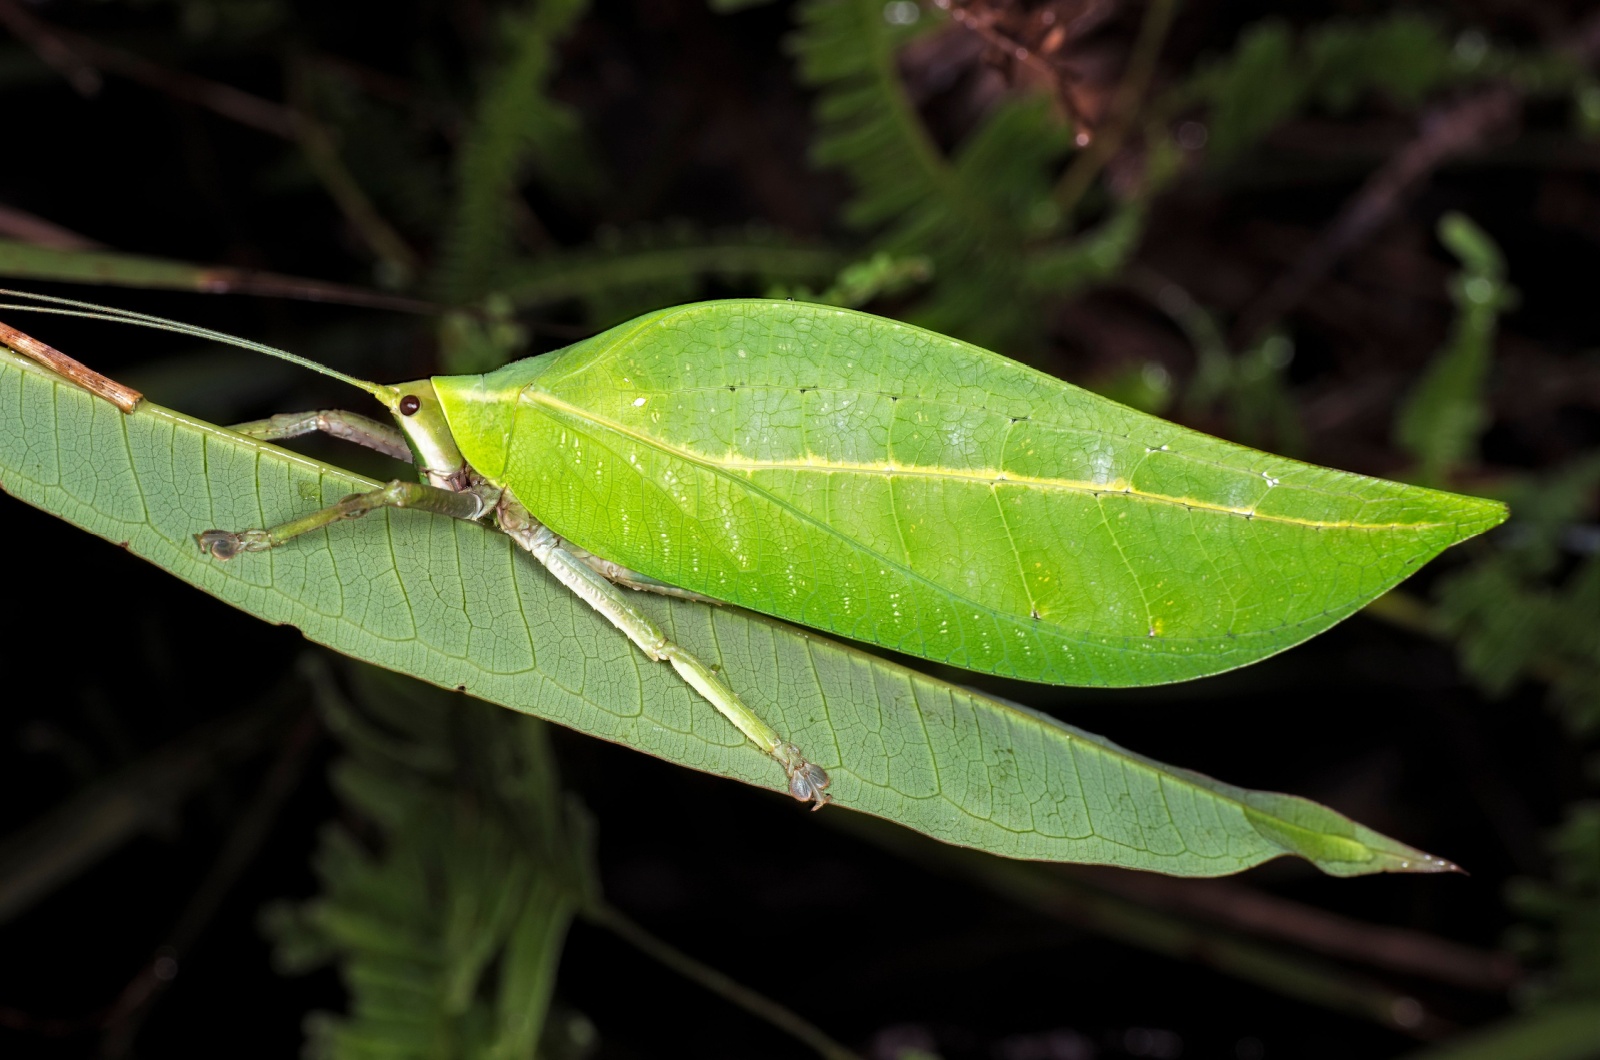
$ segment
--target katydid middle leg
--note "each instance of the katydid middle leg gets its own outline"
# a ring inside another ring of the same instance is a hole
[[[485,514],[490,504],[476,491],[453,491],[414,481],[395,480],[378,489],[348,496],[333,505],[265,529],[238,531],[209,530],[194,536],[201,548],[220,560],[229,560],[241,552],[266,551],[303,534],[344,520],[357,518],[383,508],[411,508],[471,521]]]

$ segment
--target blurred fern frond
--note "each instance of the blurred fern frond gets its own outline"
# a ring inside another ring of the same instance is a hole
[[[889,20],[878,0],[809,0],[799,10],[800,28],[790,41],[802,81],[819,91],[812,158],[820,165],[843,169],[852,179],[855,194],[842,216],[848,225],[873,233],[872,248],[898,258],[925,257],[933,262],[934,283],[912,318],[919,324],[1000,348],[1016,348],[1035,327],[1036,301],[1023,278],[1024,246],[1059,231],[1062,219],[1051,195],[1054,174],[1070,144],[1070,132],[1042,99],[1011,99],[998,106],[949,158],[929,135],[899,78],[896,51],[916,29]]]
[[[1579,62],[1553,51],[1522,53],[1495,44],[1477,30],[1467,30],[1453,37],[1437,22],[1419,13],[1403,11],[1369,21],[1335,20],[1318,25],[1297,36],[1286,23],[1271,18],[1251,24],[1230,53],[1202,69],[1166,101],[1170,110],[1201,103],[1209,113],[1209,159],[1220,164],[1233,160],[1291,116],[1317,106],[1335,114],[1348,111],[1366,96],[1380,95],[1399,107],[1412,108],[1449,87],[1501,78],[1526,92],[1544,95],[1572,94],[1582,116],[1584,93],[1593,84]]]
[[[547,96],[546,84],[554,68],[555,45],[587,6],[586,0],[534,0],[528,6],[505,15],[501,27],[503,55],[483,83],[467,133],[457,153],[453,213],[442,250],[436,283],[442,299],[459,305],[483,295],[493,287],[491,279],[511,254],[511,235],[518,225],[513,196],[530,169],[553,194],[569,199],[582,199],[602,193],[607,182],[573,112]]]
[[[1545,478],[1515,481],[1503,492],[1515,516],[1494,538],[1503,547],[1442,581],[1437,592],[1440,619],[1456,640],[1463,668],[1491,694],[1504,694],[1524,677],[1537,676],[1548,682],[1554,703],[1563,710],[1571,727],[1581,734],[1600,730],[1600,629],[1592,619],[1600,610],[1600,555],[1593,526],[1582,521],[1591,512],[1600,483],[1600,456],[1590,455]]]
[[[884,251],[879,251],[868,258],[853,262],[841,269],[830,284],[819,291],[802,284],[793,286],[777,285],[766,291],[766,298],[781,298],[854,308],[859,308],[878,298],[899,295],[928,282],[932,274],[931,263],[924,257],[897,258]]]
[[[1590,800],[1570,805],[1566,818],[1550,837],[1549,844],[1555,867],[1550,880],[1514,880],[1508,892],[1511,905],[1527,919],[1513,931],[1510,942],[1524,960],[1539,968],[1525,999],[1540,1008],[1574,1002],[1600,1003],[1600,802]]]
[[[1457,310],[1450,337],[1403,403],[1396,421],[1396,442],[1419,461],[1418,479],[1428,484],[1441,484],[1453,468],[1474,456],[1479,436],[1489,423],[1486,391],[1499,316],[1516,305],[1517,294],[1505,281],[1505,260],[1491,238],[1464,215],[1452,213],[1441,219],[1438,228],[1440,241],[1456,255],[1462,267],[1450,283],[1450,294]]]
[[[1270,447],[1292,454],[1303,448],[1303,433],[1287,375],[1295,350],[1290,338],[1274,331],[1238,352],[1230,344],[1214,314],[1187,291],[1151,270],[1135,267],[1126,278],[1127,286],[1143,295],[1178,327],[1195,351],[1195,369],[1181,396],[1187,416],[1201,418],[1220,408],[1228,417],[1232,434],[1246,443]]]
[[[1451,82],[1480,75],[1487,56],[1459,52],[1437,24],[1422,16],[1404,11],[1373,22],[1337,21],[1316,27],[1298,40],[1287,24],[1272,19],[1255,23],[1242,35],[1232,54],[1210,66],[1198,76],[1190,89],[1211,105],[1210,149],[1213,158],[1222,162],[1232,158],[1292,115],[1316,103],[1336,112],[1350,109],[1366,92],[1382,92],[1401,105],[1416,105],[1430,93]]]
[[[584,307],[586,321],[594,327],[607,327],[641,312],[693,298],[707,279],[717,280],[740,294],[759,294],[776,285],[807,284],[831,279],[844,262],[839,252],[825,246],[795,242],[762,228],[708,234],[686,225],[603,230],[592,246],[548,255],[507,268],[500,286],[506,297],[519,309],[576,301]]]
[[[302,972],[336,961],[350,993],[349,1015],[315,1013],[307,1020],[308,1054],[332,1058],[402,1057],[507,1060],[534,1056],[544,1042],[559,1053],[569,1027],[547,1025],[556,969],[569,923],[590,894],[589,825],[581,810],[563,798],[542,723],[365,668],[354,672],[354,704],[334,691],[330,675],[317,682],[324,719],[347,749],[332,775],[336,791],[359,823],[326,826],[314,863],[322,894],[302,906],[272,906],[265,917],[280,971]]]

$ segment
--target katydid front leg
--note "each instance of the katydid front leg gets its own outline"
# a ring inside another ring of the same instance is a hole
[[[318,410],[299,413],[278,414],[265,419],[232,425],[228,430],[264,441],[279,441],[319,432],[372,449],[407,463],[412,461],[413,455],[403,433],[387,424],[356,413],[339,410]]]
[[[549,570],[558,580],[606,618],[652,660],[669,662],[680,676],[750,740],[780,763],[788,777],[790,794],[799,801],[814,801],[813,809],[819,809],[832,798],[825,792],[831,781],[823,769],[808,761],[797,746],[787,741],[750,709],[717,672],[668,638],[655,622],[634,606],[617,584],[581,556],[565,541],[531,516],[508,492],[502,495],[496,514],[501,529]]]

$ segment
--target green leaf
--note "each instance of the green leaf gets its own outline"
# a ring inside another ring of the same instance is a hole
[[[184,580],[269,622],[296,624],[309,639],[362,659],[645,751],[676,763],[776,790],[785,786],[780,770],[662,666],[651,663],[504,537],[483,527],[410,511],[381,514],[297,540],[292,546],[223,564],[203,558],[190,535],[207,528],[269,524],[375,483],[148,403],[128,416],[18,355],[0,349],[0,483],[6,491],[149,559]],[[1222,875],[1291,853],[1337,875],[1454,868],[1300,798],[1242,790],[1150,760],[1042,715],[967,691],[806,632],[746,612],[642,595],[637,600],[677,642],[722,669],[747,702],[830,772],[839,804],[899,822],[940,839],[1013,857],[1111,864],[1184,875]]]
[[[215,270],[183,262],[111,252],[44,247],[11,240],[0,240],[0,276],[32,279],[128,286],[159,289],[208,290]]]

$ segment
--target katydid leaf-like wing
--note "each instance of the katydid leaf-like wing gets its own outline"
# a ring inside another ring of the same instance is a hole
[[[307,535],[282,548],[221,563],[203,557],[190,535],[210,527],[262,527],[376,483],[147,403],[129,415],[0,348],[0,484],[5,491],[113,542],[251,614],[299,627],[308,638],[350,655],[702,770],[781,791],[782,771],[664,666],[650,661],[503,536],[483,527],[414,511],[381,513]],[[1246,790],[1164,766],[1046,717],[958,688],[761,616],[642,594],[636,599],[675,639],[723,672],[749,705],[829,770],[839,804],[893,820],[941,839],[1011,857],[1105,863],[1185,875],[1217,875],[1292,853],[1333,874],[1440,870],[1452,867],[1301,798]]]
[[[507,485],[546,525],[591,551],[663,581],[798,623],[967,669],[1063,685],[1146,686],[1212,674],[1260,660],[1323,631],[1383,593],[1443,549],[1504,520],[1501,503],[1329,470],[1235,445],[1149,416],[965,343],[866,313],[778,301],[742,300],[697,304],[653,313],[571,347],[482,377],[436,379],[461,450],[474,466]]]

